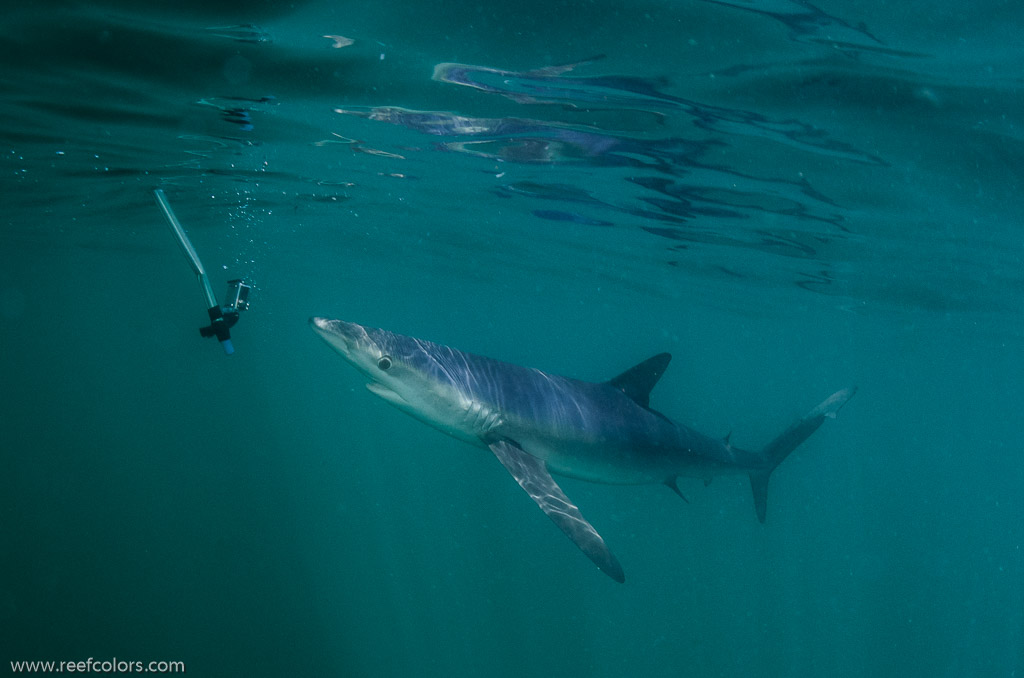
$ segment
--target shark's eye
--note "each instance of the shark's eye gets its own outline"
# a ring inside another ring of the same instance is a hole
[[[383,371],[387,371],[392,365],[392,361],[390,357],[385,355],[378,360],[377,364],[378,368]]]

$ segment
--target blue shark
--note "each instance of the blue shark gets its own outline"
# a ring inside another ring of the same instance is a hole
[[[732,445],[728,435],[724,439],[707,436],[672,420],[650,407],[649,395],[672,359],[663,352],[602,383],[587,382],[468,353],[432,342],[349,322],[316,317],[309,319],[313,330],[370,380],[366,388],[404,412],[449,435],[479,447],[488,448],[543,511],[601,571],[620,583],[625,581],[623,569],[602,538],[553,479],[552,474],[599,483],[632,485],[665,484],[682,497],[677,482],[680,477],[710,478],[725,474],[749,475],[757,518],[763,523],[766,517],[768,480],[775,468],[828,418],[832,418],[856,391],[851,387],[832,394],[759,451],[749,451]]]

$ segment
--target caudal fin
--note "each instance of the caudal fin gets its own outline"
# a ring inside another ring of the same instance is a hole
[[[771,474],[785,458],[819,428],[826,418],[835,418],[837,412],[856,393],[856,387],[851,387],[835,392],[802,418],[792,425],[763,448],[762,454],[765,464],[764,468],[749,473],[756,513],[759,521],[764,524],[766,518],[767,496],[768,482]]]

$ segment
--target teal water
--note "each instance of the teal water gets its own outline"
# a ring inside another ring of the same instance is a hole
[[[1024,670],[1024,483],[1021,181],[1024,151],[1020,34],[1024,11],[1017,3],[819,2],[468,3],[176,2],[111,1],[8,8],[0,35],[0,660],[158,659],[184,661],[192,675],[484,676],[1019,676]],[[696,429],[757,448],[832,391],[856,383],[860,392],[773,475],[766,525],[757,524],[745,478],[683,482],[689,505],[662,487],[622,487],[560,481],[624,564],[626,585],[608,580],[557,531],[490,454],[434,432],[365,391],[362,378],[307,329],[309,315],[345,318],[589,381],[606,379],[661,350],[675,355],[651,405]],[[165,190],[221,292],[224,281],[241,276],[253,283],[252,305],[234,331],[234,357],[198,335],[206,304],[151,195],[156,187]]]

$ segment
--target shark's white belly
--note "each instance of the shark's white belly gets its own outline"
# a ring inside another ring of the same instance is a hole
[[[654,455],[643,454],[639,451],[607,442],[558,439],[521,433],[508,436],[530,455],[544,460],[551,473],[604,484],[644,484],[661,483],[673,475],[669,459]]]
[[[658,453],[623,441],[602,439],[580,433],[578,429],[571,433],[533,424],[483,401],[447,391],[442,398],[438,393],[406,393],[401,395],[378,384],[367,384],[370,390],[413,417],[453,437],[476,446],[486,448],[490,440],[501,439],[513,442],[529,454],[544,461],[551,473],[606,484],[647,484],[660,483],[680,473],[679,462],[669,450]]]

